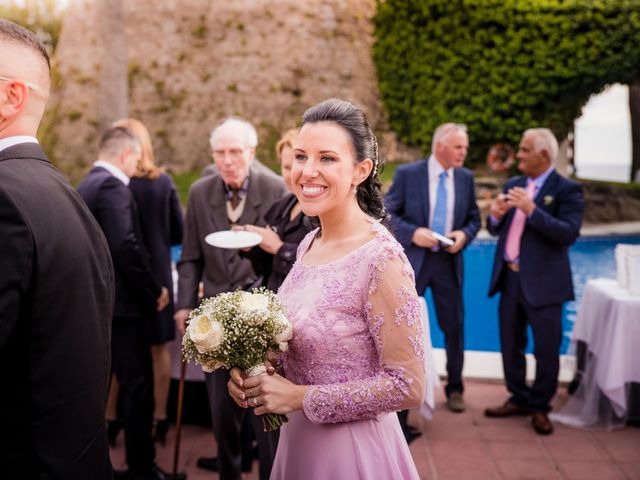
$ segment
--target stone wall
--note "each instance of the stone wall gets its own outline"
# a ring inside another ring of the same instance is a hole
[[[217,122],[229,115],[241,116],[256,124],[260,137],[259,158],[269,161],[273,158],[272,150],[280,132],[295,125],[306,108],[323,99],[335,96],[353,101],[366,109],[374,129],[379,133],[387,156],[395,159],[416,158],[419,154],[398,144],[386,128],[372,58],[374,0],[138,0],[124,3],[126,26],[129,97],[129,115],[140,118],[149,128],[159,161],[175,171],[187,171],[200,168],[210,161],[208,135]],[[94,161],[98,134],[98,102],[101,55],[109,45],[102,45],[98,35],[96,7],[92,1],[76,0],[71,2],[65,16],[56,58],[59,83],[51,103],[57,114],[55,130],[58,138],[53,153],[59,166],[76,178]]]

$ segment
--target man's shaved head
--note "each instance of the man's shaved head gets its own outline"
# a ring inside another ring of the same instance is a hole
[[[49,96],[51,79],[51,70],[49,57],[44,45],[34,33],[16,23],[0,18],[0,137],[22,134],[30,134],[34,135],[44,112],[45,106]]]

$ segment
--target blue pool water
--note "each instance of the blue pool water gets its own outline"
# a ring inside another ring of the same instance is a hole
[[[465,349],[492,352],[499,352],[498,302],[499,296],[488,298],[487,294],[496,245],[495,239],[473,241],[464,251],[465,280],[463,290],[465,313]],[[616,272],[614,250],[617,243],[640,244],[640,235],[631,236],[612,236],[582,237],[570,248],[570,255],[576,300],[565,304],[563,315],[563,327],[564,337],[561,349],[562,354],[566,353],[569,343],[571,330],[575,321],[577,306],[581,299],[583,287],[589,279],[598,277],[615,278]],[[427,292],[426,296],[429,309],[431,337],[434,348],[444,348],[444,337],[437,324],[431,294]],[[531,334],[527,351],[531,351]]]
[[[463,290],[465,313],[465,349],[490,352],[500,352],[498,318],[498,295],[488,299],[487,294],[496,245],[496,239],[483,239],[472,242],[464,251],[465,279]],[[583,288],[587,280],[598,277],[615,278],[616,272],[614,250],[617,243],[640,244],[640,234],[631,236],[606,236],[582,237],[570,248],[570,255],[576,300],[565,304],[563,315],[563,325],[564,337],[560,353],[566,353],[576,315],[576,310],[581,298]],[[434,348],[444,348],[444,336],[438,327],[430,291],[426,296],[429,312],[431,337]],[[172,252],[172,260],[177,262],[180,255],[180,247],[173,247]],[[531,351],[531,334],[528,350]]]

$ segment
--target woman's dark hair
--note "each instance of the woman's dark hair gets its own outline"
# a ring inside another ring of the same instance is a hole
[[[309,108],[303,115],[302,125],[323,122],[333,122],[345,129],[351,139],[355,154],[355,158],[358,163],[368,158],[374,163],[374,167],[367,179],[357,186],[357,200],[360,207],[366,214],[377,219],[385,219],[386,215],[383,204],[382,187],[378,174],[381,162],[379,158],[377,140],[370,127],[364,111],[349,102],[332,97]]]

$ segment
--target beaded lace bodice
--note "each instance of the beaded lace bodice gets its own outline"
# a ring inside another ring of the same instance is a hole
[[[284,375],[295,384],[311,385],[304,398],[304,413],[314,423],[334,423],[372,418],[381,413],[413,407],[421,402],[424,389],[424,371],[421,314],[412,271],[401,246],[383,225],[373,221],[374,238],[342,258],[324,265],[304,265],[303,258],[318,231],[309,232],[299,247],[297,260],[278,293],[285,304],[294,329],[293,338],[283,359]]]

